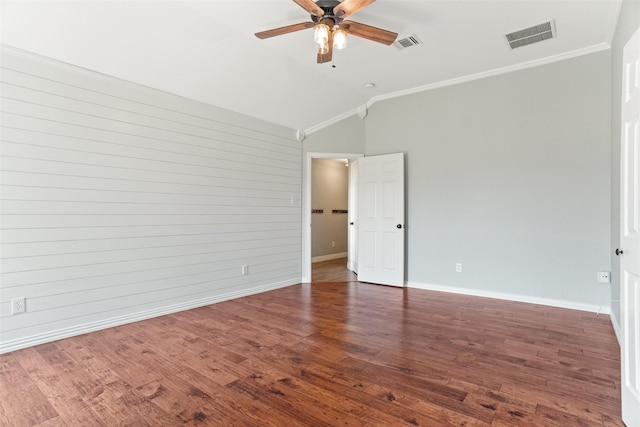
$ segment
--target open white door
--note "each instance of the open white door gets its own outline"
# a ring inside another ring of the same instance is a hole
[[[404,153],[366,157],[358,160],[358,218],[357,222],[358,236],[358,281],[398,286],[404,286],[404,244],[405,238],[404,215]]]
[[[351,160],[349,163],[349,171],[348,212],[348,257],[347,268],[357,274],[358,274],[358,263],[357,220],[357,207],[358,203],[357,199],[358,189],[358,160]]]
[[[621,304],[621,356],[622,418],[628,427],[640,427],[640,229],[640,164],[640,30],[637,30],[624,47],[623,56],[623,76],[621,144],[621,226],[620,248],[615,251],[620,256]]]

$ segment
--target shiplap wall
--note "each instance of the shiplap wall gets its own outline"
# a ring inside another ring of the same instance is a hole
[[[301,148],[292,130],[204,104],[2,46],[1,51],[1,118],[0,353],[68,336],[292,284],[300,282],[301,212]],[[26,297],[27,313],[11,315],[11,298]],[[241,275],[242,265],[249,265],[249,275]]]

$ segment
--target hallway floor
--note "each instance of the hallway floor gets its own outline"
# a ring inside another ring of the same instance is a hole
[[[317,262],[312,264],[312,278],[313,282],[344,282],[357,281],[357,275],[347,269],[347,258],[339,258],[339,259]]]

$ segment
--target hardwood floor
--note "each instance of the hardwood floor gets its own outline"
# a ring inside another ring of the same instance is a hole
[[[337,259],[313,263],[312,266],[312,281],[316,283],[319,282],[344,282],[357,281],[357,275],[346,268],[347,262],[347,258],[341,258]]]
[[[379,286],[355,282],[321,282],[294,286],[29,348],[0,356],[0,423],[5,426],[333,426],[623,426],[620,416],[619,349],[608,317],[591,313],[420,290]]]

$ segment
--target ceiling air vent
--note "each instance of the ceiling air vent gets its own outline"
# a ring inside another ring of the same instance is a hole
[[[505,36],[509,44],[512,49],[523,46],[539,42],[556,37],[555,32],[555,26],[553,20],[531,27],[507,34]]]
[[[414,35],[413,35],[397,40],[394,43],[395,46],[400,49],[403,49],[423,43]]]

